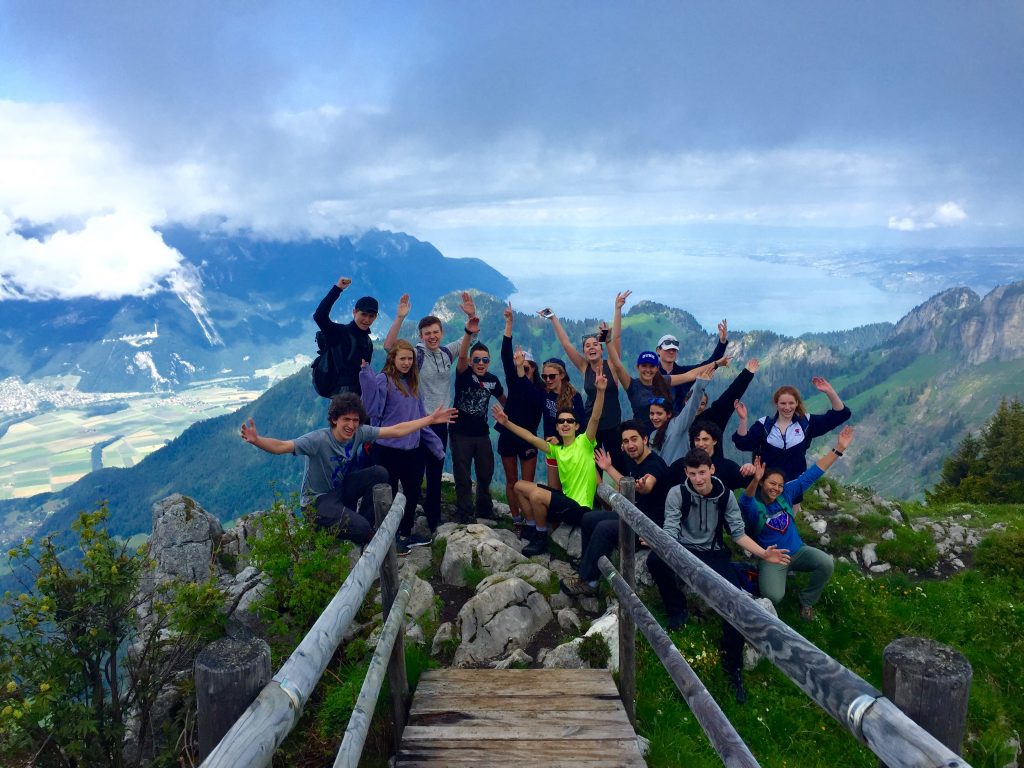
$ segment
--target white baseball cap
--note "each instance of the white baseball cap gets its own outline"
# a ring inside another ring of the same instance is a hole
[[[675,336],[668,334],[661,337],[657,345],[657,348],[662,349],[679,350],[680,346],[678,341]]]

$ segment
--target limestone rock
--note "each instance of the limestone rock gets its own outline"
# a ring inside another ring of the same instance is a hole
[[[436,614],[435,593],[430,583],[412,574],[411,579],[411,594],[405,612],[406,621],[411,624],[426,614],[432,621]]]
[[[862,560],[865,566],[869,568],[878,561],[876,550],[877,545],[874,543],[869,543],[864,545],[861,552]]]
[[[887,541],[893,540],[897,537],[892,529],[888,529],[881,534],[881,539]]]
[[[193,500],[180,494],[175,494],[154,503],[152,509],[152,534],[149,540],[149,554],[157,562],[154,574],[155,585],[160,585],[167,582],[203,582],[209,577],[214,566],[214,554],[223,535],[223,530],[218,520],[204,510]]]
[[[567,631],[579,631],[581,625],[579,617],[576,612],[568,608],[563,608],[557,612],[557,619],[561,628]]]
[[[405,634],[405,642],[420,645],[425,644],[425,636],[422,628],[419,624],[415,624],[410,627],[407,627]]]
[[[544,655],[542,663],[545,668],[563,668],[568,669],[585,668],[589,665],[579,656],[579,648],[583,641],[583,637],[599,635],[604,639],[610,651],[607,668],[613,672],[618,672],[618,620],[616,608],[612,606],[598,619],[593,623],[584,636],[578,637],[551,650]]]
[[[817,519],[810,523],[811,529],[815,531],[819,536],[825,533],[827,526],[827,522],[822,519]]]
[[[516,648],[506,657],[500,660],[492,662],[490,666],[496,669],[510,669],[517,665],[526,665],[532,662],[533,658],[527,654],[522,649]]]
[[[525,646],[534,635],[553,618],[551,609],[541,593],[522,579],[511,577],[492,586],[468,600],[459,612],[461,642],[455,656],[454,666],[463,666],[501,657],[513,650]]]
[[[537,563],[529,562],[513,566],[508,572],[513,576],[520,578],[536,585],[543,585],[548,584],[554,574],[551,570]]]
[[[600,604],[597,598],[593,597],[582,597],[578,599],[578,603],[581,609],[590,614],[595,614],[599,612],[600,608]]]
[[[509,505],[503,502],[493,501],[492,506],[493,512],[496,518],[511,518],[511,511]]]
[[[552,541],[564,549],[570,557],[575,558],[581,557],[582,551],[582,545],[581,532],[580,528],[566,525],[560,525],[551,535]]]
[[[465,586],[464,569],[478,565],[489,573],[497,573],[505,571],[512,565],[528,561],[525,557],[496,537],[491,529],[483,525],[472,524],[446,532],[447,545],[441,568],[441,575],[444,583],[457,586]]]
[[[557,611],[572,605],[572,599],[560,591],[549,598],[549,604],[553,611]]]
[[[431,648],[431,655],[436,657],[443,652],[445,644],[455,638],[455,625],[451,622],[444,622],[438,628],[432,641]]]
[[[888,572],[892,568],[891,564],[887,563],[877,563],[869,567],[870,572],[878,574]]]

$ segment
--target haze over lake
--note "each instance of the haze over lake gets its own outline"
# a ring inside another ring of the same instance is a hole
[[[896,322],[911,309],[946,288],[966,286],[983,295],[997,285],[1024,279],[1024,246],[927,246],[871,245],[794,237],[759,240],[753,236],[726,238],[695,237],[654,227],[640,228],[507,230],[502,228],[446,230],[421,234],[449,257],[479,257],[512,279],[519,291],[511,298],[516,309],[526,312],[550,305],[559,315],[575,318],[609,316],[615,292],[628,288],[634,292],[629,305],[644,299],[686,309],[709,331],[724,316],[736,329],[767,329],[788,335],[844,329],[881,321]]]

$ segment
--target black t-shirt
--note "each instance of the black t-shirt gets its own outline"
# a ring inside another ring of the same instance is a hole
[[[660,456],[652,452],[640,464],[625,456],[625,474],[636,479],[649,474],[657,481],[651,493],[646,494],[636,493],[635,498],[635,505],[654,522],[660,527],[664,526],[664,518],[666,497],[673,484],[670,480],[671,474],[668,467]]]
[[[470,366],[456,376],[454,407],[458,408],[458,417],[450,428],[450,433],[475,436],[484,436],[488,434],[488,422],[487,418],[490,397],[498,398],[504,394],[500,380],[489,372],[480,377],[475,374]]]

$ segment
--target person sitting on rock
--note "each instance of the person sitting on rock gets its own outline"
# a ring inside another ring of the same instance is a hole
[[[671,488],[666,499],[664,531],[693,555],[735,587],[740,588],[736,573],[730,562],[730,551],[722,540],[726,528],[736,544],[759,558],[784,565],[789,563],[788,552],[773,545],[765,548],[747,535],[737,500],[718,478],[714,477],[715,468],[711,456],[703,450],[693,449],[684,458],[686,481]],[[667,629],[679,629],[688,619],[686,599],[676,582],[676,573],[653,549],[648,556],[647,566],[659,590],[667,612]],[[738,703],[746,702],[746,694],[741,675],[743,637],[728,621],[723,621],[722,660]]]
[[[598,449],[596,453],[597,466],[605,472],[618,489],[623,476],[635,478],[635,505],[659,527],[663,527],[666,496],[672,485],[668,480],[669,470],[662,459],[650,450],[643,421],[631,418],[620,425],[622,451],[625,456],[622,471],[612,465],[611,454]],[[585,514],[581,522],[582,556],[577,575],[571,575],[560,582],[561,591],[571,596],[591,594],[595,592],[600,574],[598,562],[601,556],[608,556],[617,545],[619,537],[619,516],[615,511],[593,510]]]
[[[313,510],[316,527],[336,530],[339,537],[363,545],[370,540],[373,528],[372,490],[374,485],[389,482],[388,471],[382,466],[358,467],[365,445],[381,438],[399,438],[434,424],[449,424],[458,416],[455,409],[442,406],[424,417],[384,427],[375,427],[368,424],[368,417],[360,398],[355,393],[344,393],[331,398],[328,413],[329,428],[319,429],[291,440],[282,440],[258,435],[253,418],[241,425],[241,438],[268,453],[301,455],[305,457],[305,469],[302,483],[301,500],[304,511]]]
[[[799,534],[793,514],[793,499],[807,491],[846,451],[853,439],[854,429],[848,426],[840,431],[835,447],[795,479],[786,483],[782,470],[769,468],[757,457],[754,461],[754,474],[739,502],[748,534],[761,546],[767,548],[772,546],[789,552],[789,563],[775,563],[762,560],[757,564],[760,593],[778,606],[785,594],[787,574],[791,570],[811,573],[808,584],[799,594],[802,618],[806,621],[814,620],[814,607],[834,570],[833,558],[827,553],[805,544]]]
[[[549,443],[510,421],[502,408],[496,404],[492,409],[496,421],[544,454],[555,458],[562,487],[560,491],[545,485],[519,479],[515,487],[525,519],[524,531],[529,542],[522,552],[528,557],[541,554],[547,550],[549,517],[554,522],[579,525],[586,513],[592,509],[597,486],[597,474],[594,467],[597,431],[603,409],[608,380],[602,371],[597,371],[595,375],[596,396],[585,433],[579,436],[577,416],[572,410],[559,409],[556,419],[558,444]]]

